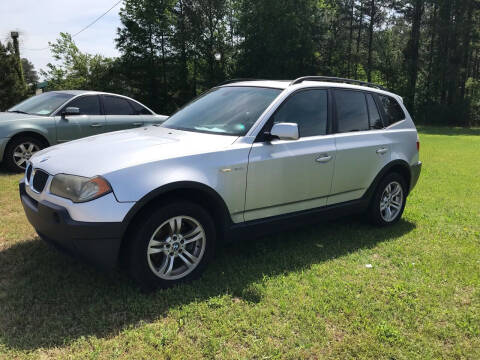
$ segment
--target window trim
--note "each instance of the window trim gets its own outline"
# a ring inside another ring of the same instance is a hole
[[[275,116],[289,99],[295,95],[301,92],[313,90],[326,90],[327,94],[327,119],[326,134],[322,134],[307,136],[301,136],[298,140],[306,139],[323,136],[332,135],[332,99],[331,88],[323,86],[321,87],[307,87],[298,89],[294,91],[284,98],[282,102],[278,105],[274,111],[270,116],[256,136],[254,143],[262,142],[266,142],[265,132],[270,131],[273,125],[273,121]]]
[[[58,108],[53,116],[61,116],[62,114],[63,109],[64,109],[69,106],[72,102],[82,98],[89,97],[97,97],[99,104],[100,113],[97,115],[79,114],[81,117],[81,115],[90,116],[100,116],[105,115],[104,110],[102,105],[102,101],[101,97],[97,94],[83,94],[81,95],[75,96]]]
[[[367,99],[366,96],[367,93],[371,93],[364,90],[358,89],[354,89],[338,87],[339,88],[335,87],[332,92],[333,92],[333,97],[334,119],[334,134],[342,134],[359,133],[367,131],[378,130],[383,130],[381,129],[371,129],[370,126],[370,117]],[[337,104],[336,101],[336,97],[335,90],[355,91],[363,94],[367,112],[368,125],[369,129],[365,130],[358,131],[340,132],[338,130],[338,120],[336,108]],[[383,124],[383,120],[382,118],[382,122]],[[380,116],[382,116],[381,113]]]

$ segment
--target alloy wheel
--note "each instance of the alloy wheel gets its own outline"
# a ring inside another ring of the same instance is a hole
[[[382,219],[387,222],[391,222],[397,218],[401,211],[404,199],[403,198],[403,191],[401,185],[397,181],[393,181],[388,184],[384,190],[380,199],[380,211]]]
[[[21,169],[25,169],[26,165],[26,164],[33,154],[34,154],[40,150],[39,146],[32,142],[25,142],[16,146],[13,152],[13,160],[16,165]]]
[[[161,224],[154,232],[149,241],[147,249],[147,258],[150,269],[155,275],[165,280],[174,280],[182,278],[186,276],[196,268],[202,259],[205,252],[206,244],[206,238],[205,231],[201,224],[194,218],[187,216],[177,216],[169,219]]]

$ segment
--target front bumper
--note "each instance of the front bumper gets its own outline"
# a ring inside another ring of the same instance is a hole
[[[3,161],[6,145],[10,139],[11,138],[0,138],[0,164]]]
[[[411,174],[410,191],[413,190],[413,189],[417,183],[420,175],[422,166],[422,162],[420,161],[419,161],[415,164],[410,166]]]
[[[27,218],[40,236],[44,240],[73,255],[77,256],[102,268],[109,269],[115,267],[118,258],[121,241],[124,230],[124,225],[120,222],[112,222],[108,223],[104,222],[82,222],[73,220],[65,208],[45,200],[37,201],[28,195],[25,189],[25,183],[22,181],[19,185],[20,198],[26,214]]]

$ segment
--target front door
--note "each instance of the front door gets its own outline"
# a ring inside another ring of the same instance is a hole
[[[97,95],[86,95],[74,99],[64,106],[55,117],[57,136],[57,142],[59,143],[94,135],[101,133],[105,131],[105,117],[101,110],[99,98]],[[77,107],[80,111],[80,115],[61,115],[62,113],[68,107]]]
[[[254,143],[249,156],[246,197],[245,216],[246,221],[324,206],[330,192],[335,160],[335,143],[332,135],[327,135],[328,103],[328,91],[324,89],[307,89],[293,94],[283,103],[270,120],[269,127],[275,123],[298,123],[300,139],[296,140],[276,140]]]

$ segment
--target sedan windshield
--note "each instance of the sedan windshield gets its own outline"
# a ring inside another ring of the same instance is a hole
[[[240,136],[245,135],[259,117],[278,95],[283,90],[271,88],[251,87],[224,87],[214,89],[190,103],[165,121],[162,126],[169,128],[190,131]]]
[[[65,93],[55,92],[47,92],[27,99],[20,103],[9,109],[8,112],[15,112],[27,114],[48,116],[56,110],[69,99],[75,95]]]

